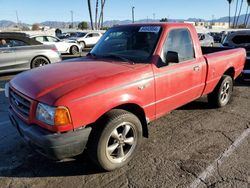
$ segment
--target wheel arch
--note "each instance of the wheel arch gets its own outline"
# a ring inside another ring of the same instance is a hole
[[[92,126],[96,125],[96,123],[102,119],[105,115],[106,114],[112,110],[117,109],[119,109],[127,111],[137,116],[141,123],[143,132],[143,136],[147,138],[148,138],[149,134],[148,133],[148,123],[147,118],[145,112],[143,108],[137,104],[133,103],[125,103],[127,104],[122,104],[114,107],[104,113],[95,121],[96,122],[87,126]]]
[[[140,106],[136,104],[132,103],[127,103],[129,104],[124,104],[116,107],[112,109],[120,109],[125,110],[137,116],[141,122],[143,131],[143,136],[147,138],[148,138],[148,122],[144,109]]]
[[[231,77],[233,80],[235,76],[235,71],[234,67],[231,67],[229,68],[225,71],[223,75],[227,75]]]

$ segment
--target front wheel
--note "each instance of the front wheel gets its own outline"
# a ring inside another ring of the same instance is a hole
[[[90,158],[101,167],[106,170],[109,171],[122,167],[130,161],[134,155],[140,144],[142,136],[142,128],[140,120],[133,114],[126,111],[122,110],[115,109],[106,114],[104,120],[105,123],[103,125],[99,124],[97,125],[99,129],[95,130],[94,134],[90,141],[89,150]],[[104,126],[102,130],[100,130],[102,126]]]
[[[32,69],[38,67],[40,67],[46,65],[50,63],[48,59],[44,57],[37,57],[33,59],[31,63],[31,67]]]
[[[79,54],[79,48],[78,47],[74,45],[74,47],[73,45],[70,49],[70,53],[73,55],[75,55]]]
[[[212,106],[217,107],[222,107],[226,105],[230,100],[232,95],[233,87],[233,81],[231,77],[227,75],[224,75],[215,89],[212,93],[208,95],[208,101]]]

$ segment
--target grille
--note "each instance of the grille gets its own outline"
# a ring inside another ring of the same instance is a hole
[[[15,110],[21,115],[25,118],[27,119],[29,116],[31,104],[31,102],[18,94],[11,89],[10,90],[10,102],[13,109]]]

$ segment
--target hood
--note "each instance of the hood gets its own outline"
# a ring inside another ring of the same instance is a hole
[[[146,66],[141,64],[134,65],[126,64],[121,62],[95,61],[85,60],[82,58],[71,61],[67,61],[59,63],[48,65],[24,72],[18,75],[10,81],[11,88],[12,87],[31,99],[40,101],[45,103],[51,105],[59,98],[64,95],[74,90],[81,88],[86,88],[86,95],[92,92],[96,92],[101,89],[106,89],[110,87],[115,84],[114,78],[120,75],[129,75],[128,72],[131,72],[139,66]]]

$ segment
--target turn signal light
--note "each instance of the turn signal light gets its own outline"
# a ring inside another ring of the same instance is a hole
[[[66,107],[57,107],[55,111],[54,121],[54,125],[57,126],[61,126],[65,125],[72,124],[71,117],[69,111]]]

